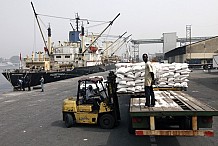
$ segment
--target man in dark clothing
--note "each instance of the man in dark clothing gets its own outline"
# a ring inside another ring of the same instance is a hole
[[[31,81],[29,76],[27,75],[25,79],[27,87],[28,87],[28,91],[31,91],[30,83]]]
[[[24,92],[25,90],[25,85],[26,85],[24,77],[21,78],[22,82],[22,88]]]

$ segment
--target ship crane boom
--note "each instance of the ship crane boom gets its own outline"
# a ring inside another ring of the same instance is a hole
[[[45,47],[47,48],[47,46],[44,35],[43,34],[40,24],[39,25],[38,15],[35,10],[33,3],[31,1],[32,8],[37,22],[41,35],[42,36]]]
[[[120,49],[122,46],[132,34],[128,36],[127,36],[119,47],[117,47],[117,49],[110,55],[113,56],[114,55],[116,51]]]
[[[126,32],[124,33],[116,39],[113,43],[103,50],[104,53],[106,50],[107,50],[113,45],[121,38],[128,32]]]
[[[90,47],[91,46],[98,40],[98,39],[108,28],[108,27],[112,25],[113,23],[117,18],[120,14],[120,12],[109,24],[97,37],[93,40],[91,44],[87,47],[86,48],[82,53],[83,55]]]

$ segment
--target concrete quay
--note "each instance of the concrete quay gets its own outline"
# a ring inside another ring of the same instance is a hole
[[[69,128],[65,128],[64,123],[62,120],[62,101],[68,96],[76,96],[77,88],[77,82],[80,77],[57,82],[45,84],[45,92],[40,92],[40,89],[29,91],[17,91],[5,93],[0,96],[0,145],[3,146],[52,146],[96,146],[122,146],[126,145],[131,146],[141,145],[152,146],[215,146],[218,144],[218,117],[214,117],[214,121],[213,128],[215,132],[215,137],[166,137],[138,136],[130,135],[128,132],[127,118],[128,106],[129,101],[125,98],[119,98],[121,117],[121,121],[118,127],[109,130],[101,129],[96,125],[78,125],[75,127]],[[190,75],[188,85],[188,91],[183,91],[196,98],[204,102],[217,109],[218,109],[218,71],[216,71],[209,73],[202,70],[193,70]],[[94,75],[100,75],[107,76],[108,72],[92,74]]]

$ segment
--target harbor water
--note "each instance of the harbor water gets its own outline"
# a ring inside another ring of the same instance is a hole
[[[12,69],[17,67],[14,66],[0,66],[0,95],[6,92],[13,91],[13,87],[11,85],[5,78],[2,74],[2,71],[6,69],[10,69],[8,68]]]

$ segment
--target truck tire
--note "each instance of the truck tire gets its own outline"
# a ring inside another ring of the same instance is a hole
[[[113,128],[115,124],[115,120],[114,116],[113,116],[110,114],[105,114],[101,116],[99,120],[100,127],[104,129],[109,129]]]
[[[72,114],[67,113],[65,116],[65,126],[68,128],[73,127],[71,126],[75,125],[75,121],[73,116],[72,115]]]

